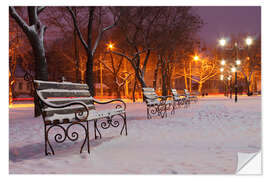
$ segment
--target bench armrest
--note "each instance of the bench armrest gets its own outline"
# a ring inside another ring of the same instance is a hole
[[[186,97],[186,95],[184,94],[180,94],[175,97]]]
[[[117,102],[117,101],[122,103],[124,107],[123,106],[124,110],[126,110],[126,104],[123,100],[119,99],[114,99],[107,101],[102,101],[104,102],[100,101],[96,100],[98,99],[92,98],[92,100],[94,103],[103,104],[108,104],[113,102]],[[121,105],[117,105],[116,108],[122,108],[122,106]]]
[[[158,96],[158,98],[165,99],[169,98],[173,98],[173,96],[169,95],[167,96]]]
[[[174,96],[169,95],[167,96],[157,96],[153,98],[146,97],[148,98],[145,98],[149,100],[154,100],[159,99],[159,98],[163,100],[167,100],[167,98],[172,97]]]
[[[75,115],[76,118],[80,120],[87,120],[89,113],[89,111],[86,104],[84,102],[80,101],[76,101],[63,104],[59,105],[54,104],[49,102],[44,99],[40,93],[41,92],[36,91],[37,94],[39,99],[47,106],[53,108],[63,108],[74,105],[79,105],[83,106],[86,112],[87,113],[85,117],[79,118],[80,115],[81,117],[80,112],[76,112]]]

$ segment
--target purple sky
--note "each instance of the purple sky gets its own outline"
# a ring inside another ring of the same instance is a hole
[[[217,38],[223,36],[225,37],[231,34],[246,33],[253,35],[259,35],[261,31],[261,8],[258,6],[248,7],[238,6],[224,6],[214,7],[206,6],[204,7],[193,7],[198,10],[197,12],[201,17],[204,21],[206,23],[199,34],[202,40],[203,40],[208,44],[215,45],[217,42]]]

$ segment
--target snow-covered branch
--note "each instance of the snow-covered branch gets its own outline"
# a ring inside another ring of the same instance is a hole
[[[67,8],[70,13],[72,17],[75,28],[79,37],[81,42],[82,42],[83,45],[86,50],[87,52],[88,50],[88,46],[84,39],[83,38],[82,34],[78,26],[78,24],[74,13],[72,9],[70,8],[72,7],[67,7]]]
[[[93,49],[91,53],[92,53],[92,57],[94,55],[100,41],[102,37],[104,32],[109,30],[115,26],[116,26],[119,20],[119,18],[116,20],[114,20],[114,23],[106,27],[101,29],[98,34],[98,36],[95,42]]]
[[[9,6],[9,12],[11,17],[15,19],[15,20],[18,24],[23,30],[27,35],[30,31],[30,28],[26,22],[20,17],[16,11],[16,10],[15,8],[11,6],[10,8]]]
[[[43,6],[39,6],[41,7],[38,7],[37,12],[37,14],[39,14],[47,7]]]

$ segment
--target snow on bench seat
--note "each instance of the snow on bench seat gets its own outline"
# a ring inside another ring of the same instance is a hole
[[[117,109],[104,110],[96,111],[98,110],[93,110],[89,111],[89,113],[88,117],[86,121],[90,121],[99,119],[113,116],[125,113],[125,111],[123,108],[119,108]],[[75,122],[79,120],[75,118],[75,113],[63,114],[59,114],[55,113],[55,114],[51,116],[47,116],[45,119],[45,123],[48,124],[59,124],[71,122]],[[87,113],[83,113],[83,118],[86,114]]]
[[[155,101],[151,101],[153,102],[149,101],[148,100],[147,105],[152,106],[161,104],[160,101],[156,100]],[[171,104],[174,102],[172,100],[168,100],[164,103],[167,105],[167,104]]]

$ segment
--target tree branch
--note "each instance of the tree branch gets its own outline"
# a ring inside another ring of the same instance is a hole
[[[10,8],[9,6],[9,11],[10,15],[18,24],[27,35],[30,31],[30,28],[26,22],[18,15],[15,8],[11,6]]]
[[[113,24],[104,28],[100,30],[97,38],[94,45],[92,52],[92,56],[94,56],[95,52],[102,37],[104,32],[109,30],[115,26],[116,26],[119,20],[119,17]]]
[[[147,52],[146,57],[145,57],[142,71],[143,74],[143,76],[146,70],[146,66],[149,58],[150,53],[150,49],[148,49]]]
[[[134,69],[135,70],[136,70],[136,66],[133,61],[134,58],[131,59],[131,58],[122,53],[114,51],[110,51],[115,54],[123,57],[127,59],[131,64]],[[136,56],[135,55],[135,57],[136,57]]]
[[[41,7],[38,7],[37,12],[37,14],[39,14],[47,7],[43,6],[39,6]]]
[[[70,7],[67,7],[67,8],[70,13],[72,17],[75,28],[80,39],[80,40],[82,43],[87,52],[89,51],[89,50],[88,46],[84,40],[81,32],[78,26],[78,24],[74,13]]]
[[[46,30],[47,29],[45,25],[42,25],[40,32],[40,36],[39,34],[40,38],[40,39],[43,45],[44,35],[44,34]]]

